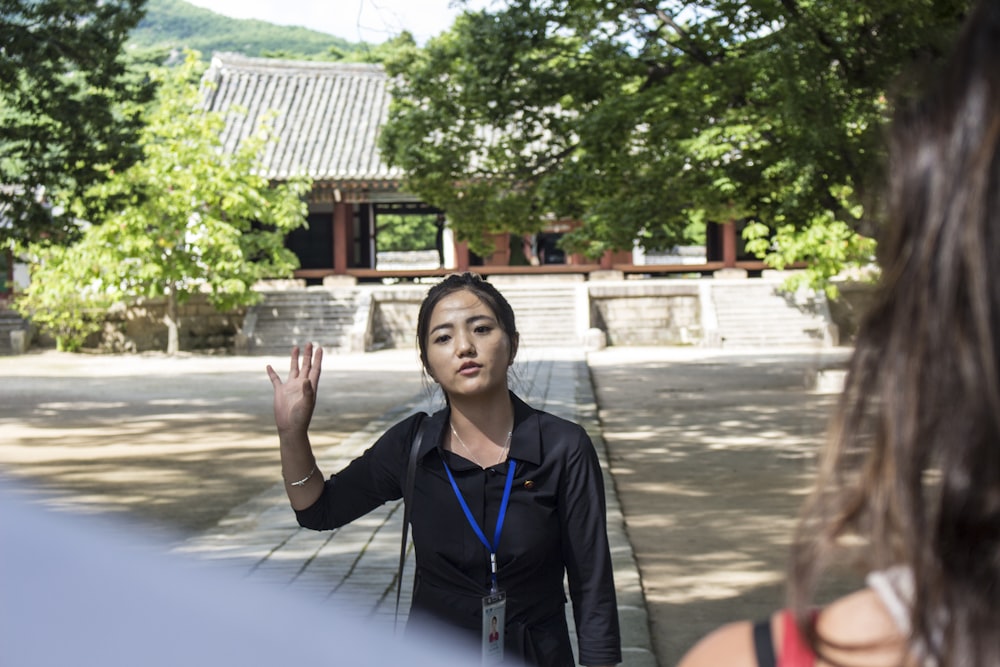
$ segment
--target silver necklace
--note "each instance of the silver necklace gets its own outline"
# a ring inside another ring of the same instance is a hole
[[[480,467],[485,469],[487,467],[482,464],[458,434],[450,420],[449,424],[452,433],[459,443],[475,463]],[[504,446],[497,461],[492,465],[498,465],[503,461],[507,454],[512,436],[512,429],[507,434]]]

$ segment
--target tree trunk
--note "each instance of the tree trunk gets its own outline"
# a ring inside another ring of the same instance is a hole
[[[173,356],[179,352],[179,330],[178,309],[176,293],[175,289],[169,289],[167,296],[167,304],[163,322],[167,327],[168,337],[166,353]]]

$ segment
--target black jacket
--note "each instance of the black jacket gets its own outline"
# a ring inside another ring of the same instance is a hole
[[[516,461],[515,478],[497,554],[499,586],[507,592],[506,651],[513,656],[538,665],[574,665],[565,620],[563,579],[567,575],[576,624],[581,665],[599,665],[620,663],[620,637],[611,559],[607,537],[604,486],[597,456],[589,436],[580,425],[534,409],[512,394],[514,423],[508,461]],[[416,564],[411,621],[434,616],[477,637],[481,627],[481,599],[490,587],[489,553],[467,522],[443,467],[446,460],[471,511],[488,539],[493,538],[509,462],[484,470],[472,462],[441,448],[450,413],[448,407],[430,416],[418,413],[394,425],[365,453],[327,481],[322,495],[313,506],[296,513],[301,526],[318,530],[332,529],[354,520],[387,501],[401,498],[411,443],[422,420],[428,420],[414,482],[411,515]]]

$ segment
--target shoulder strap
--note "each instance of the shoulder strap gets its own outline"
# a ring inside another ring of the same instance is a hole
[[[772,636],[770,618],[754,623],[753,628],[753,634],[754,646],[758,667],[776,667],[776,658]]]
[[[394,631],[397,622],[401,595],[402,577],[405,563],[410,515],[411,501],[413,490],[416,465],[417,459],[424,433],[426,422],[426,418],[421,421],[411,446],[403,492],[403,499],[404,507],[402,533],[399,564],[397,574],[397,588],[394,621]]]
[[[816,658],[808,644],[800,634],[793,614],[787,610],[783,610],[779,613],[782,626],[782,641],[780,656],[776,655],[771,632],[771,624],[770,619],[756,622],[753,627],[753,634],[754,646],[758,667],[814,667]]]
[[[816,661],[816,657],[807,641],[801,634],[793,614],[786,609],[782,614],[783,635],[781,651],[781,664],[785,667],[813,667]],[[815,623],[815,612],[811,618],[811,622]]]

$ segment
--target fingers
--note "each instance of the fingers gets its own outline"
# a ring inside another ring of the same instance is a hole
[[[300,348],[297,346],[293,346],[290,357],[289,379],[298,377],[300,373],[304,375],[315,385],[318,381],[320,374],[323,354],[323,350],[321,346],[315,346],[315,353],[313,343],[307,343],[302,354],[301,369],[300,366]],[[278,377],[276,373],[272,376],[273,371],[268,366],[268,374],[272,379],[272,384]]]
[[[311,371],[309,374],[309,378],[314,388],[318,386],[322,366],[323,350],[322,346],[317,346]]]
[[[276,371],[269,365],[266,365],[266,371],[268,376],[272,384],[275,388],[280,387],[282,383]]]
[[[313,345],[311,342],[306,344],[304,351],[301,368],[301,373],[307,377],[309,377],[312,365],[313,349]]]

